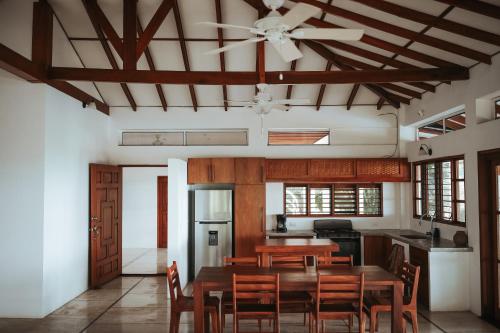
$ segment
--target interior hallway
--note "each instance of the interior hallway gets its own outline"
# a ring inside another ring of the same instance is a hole
[[[167,262],[167,248],[122,248],[122,274],[155,274],[166,274]]]
[[[34,333],[50,332],[55,333],[70,333],[74,332],[103,333],[139,332],[144,333],[168,333],[169,315],[169,302],[167,298],[168,289],[165,277],[121,277],[107,284],[101,289],[87,291],[43,319],[0,319],[0,333],[17,333],[21,332]],[[500,331],[469,312],[446,312],[429,314],[424,312],[419,317],[419,323],[420,333],[491,333]],[[307,332],[307,327],[302,326],[302,316],[292,315],[281,315],[281,331],[286,333]],[[192,315],[184,314],[181,320],[180,333],[193,332]],[[348,332],[348,328],[338,321],[327,325],[327,332]],[[389,315],[382,315],[379,332],[390,332]],[[232,328],[231,316],[227,316],[227,322],[224,332],[231,332]],[[257,325],[249,322],[244,329],[256,329]],[[189,295],[192,290],[188,287],[185,292]]]

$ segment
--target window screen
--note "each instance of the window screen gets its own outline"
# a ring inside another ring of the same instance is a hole
[[[285,186],[285,211],[286,215],[307,215],[307,186]]]
[[[358,185],[358,211],[359,215],[381,215],[381,189],[380,185]]]
[[[334,184],[334,213],[340,215],[356,215],[356,186],[351,184]]]
[[[331,215],[331,186],[325,187],[314,187],[310,188],[310,215]]]

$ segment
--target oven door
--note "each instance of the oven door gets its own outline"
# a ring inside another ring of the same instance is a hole
[[[353,261],[354,265],[361,265],[361,255],[360,238],[332,238],[330,239],[338,244],[340,248],[340,252],[333,252],[331,256],[348,256],[353,255]]]

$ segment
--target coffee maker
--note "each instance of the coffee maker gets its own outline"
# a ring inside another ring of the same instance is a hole
[[[284,233],[287,232],[286,221],[286,215],[282,214],[278,214],[277,216],[276,214],[277,224],[276,231],[280,233]]]

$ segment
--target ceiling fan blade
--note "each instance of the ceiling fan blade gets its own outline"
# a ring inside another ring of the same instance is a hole
[[[279,100],[273,100],[273,103],[280,104],[284,104],[293,105],[293,104],[297,105],[301,105],[310,104],[310,100],[308,99],[283,99]]]
[[[285,14],[281,19],[281,23],[287,26],[289,30],[293,29],[315,15],[321,12],[320,8],[308,4],[302,3],[297,3],[294,7]]]
[[[270,108],[273,110],[286,111],[288,111],[289,107],[285,106],[286,105],[276,104],[278,105],[274,105]]]
[[[329,40],[360,40],[363,35],[364,31],[360,29],[339,29],[317,28],[304,28],[302,29],[297,29],[289,34],[290,37],[296,39],[316,39],[320,40],[324,39]]]
[[[297,59],[302,57],[303,55],[299,49],[297,47],[294,42],[293,43],[290,39],[286,39],[283,41],[279,41],[271,42],[271,44],[277,52],[278,52],[285,62],[290,62]]]
[[[250,101],[241,101],[225,100],[230,104],[236,106],[250,106],[255,105],[255,103]]]
[[[253,38],[238,42],[230,44],[227,45],[221,48],[216,49],[205,52],[205,54],[209,55],[218,54],[234,48],[242,46],[248,44],[255,43],[266,40],[266,38],[264,37],[257,37]]]
[[[237,25],[226,24],[211,22],[198,22],[194,24],[200,25],[211,26],[216,28],[233,29],[238,29],[250,31],[254,31],[256,29],[252,27],[241,26]]]

